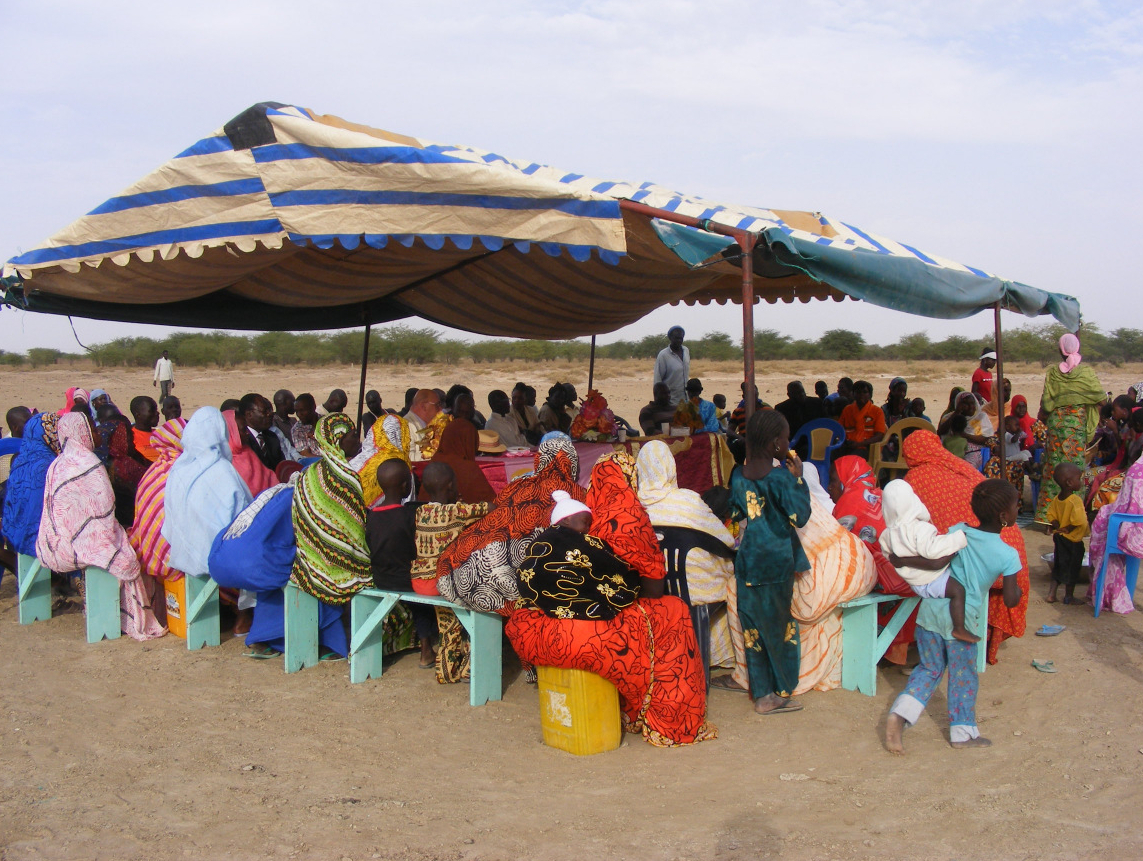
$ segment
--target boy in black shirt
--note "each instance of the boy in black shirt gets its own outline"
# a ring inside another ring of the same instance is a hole
[[[381,503],[367,512],[366,523],[366,538],[370,550],[373,579],[376,588],[391,591],[413,592],[410,571],[416,556],[415,528],[414,520],[418,502],[401,503],[411,493],[412,476],[409,466],[400,458],[392,458],[381,463],[377,468],[377,481],[384,494]],[[422,604],[408,604],[421,645],[420,668],[429,669],[435,667],[435,655],[432,644],[437,632],[436,616],[432,608]]]

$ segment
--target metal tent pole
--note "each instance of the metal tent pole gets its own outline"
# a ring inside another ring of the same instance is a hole
[[[698,228],[714,233],[731,237],[736,241],[743,253],[742,264],[743,274],[742,278],[744,375],[745,389],[745,409],[747,420],[753,414],[756,398],[753,328],[753,251],[759,235],[747,231],[714,222],[648,206],[634,201],[623,199],[618,202],[622,210],[646,216]]]
[[[755,365],[753,304],[754,300],[753,283],[753,252],[756,238],[754,234],[744,233],[738,240],[743,253],[742,264],[743,337],[745,398],[745,416],[748,422],[754,412],[757,395],[755,383]]]
[[[369,351],[369,346],[371,330],[371,323],[367,323],[365,328],[359,389],[359,401],[356,424],[359,432],[364,409],[364,402]]]
[[[589,370],[588,388],[589,394],[593,389],[594,368],[596,353],[596,335],[591,335]]]
[[[1003,367],[1002,332],[1001,317],[1001,301],[997,300],[994,307],[994,329],[997,360],[997,373],[994,391],[994,398],[997,408],[996,412],[998,425],[997,432],[999,443],[998,447],[999,469],[1000,478],[1007,479],[1004,438]]]

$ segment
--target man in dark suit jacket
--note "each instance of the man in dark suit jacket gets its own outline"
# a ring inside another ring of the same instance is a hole
[[[273,471],[285,458],[281,444],[276,434],[271,431],[273,408],[269,400],[259,394],[248,394],[241,399],[239,408],[236,412],[236,418],[240,417],[239,426],[245,425],[244,441],[252,448],[266,467]]]

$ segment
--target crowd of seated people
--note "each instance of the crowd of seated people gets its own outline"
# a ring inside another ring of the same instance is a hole
[[[689,377],[677,399],[667,382],[656,383],[634,426],[616,419],[634,441],[582,466],[569,434],[580,405],[574,385],[556,382],[537,408],[537,390],[522,382],[492,391],[482,414],[469,387],[407,389],[399,411],[386,407],[378,390],[367,392],[360,429],[347,413],[347,394],[336,388],[318,405],[312,393],[251,393],[183,415],[177,398],[131,397],[125,417],[106,390],[69,389],[62,410],[42,412],[16,405],[5,414],[11,436],[0,440],[3,566],[15,570],[15,554],[38,555],[52,570],[59,601],[83,600],[82,569],[104,567],[121,580],[122,630],[140,641],[165,634],[165,589],[183,577],[213,578],[251,658],[274,658],[283,651],[282,588],[289,582],[320,600],[321,650],[331,660],[347,654],[344,608],[365,587],[441,595],[458,604],[508,617],[506,631],[527,674],[538,664],[592,669],[617,684],[625,725],[656,745],[690,744],[718,735],[707,719],[708,688],[747,692],[758,715],[798,711],[797,693],[840,684],[839,604],[876,587],[887,567],[925,569],[926,561],[881,552],[881,493],[887,477],[870,474],[869,451],[902,419],[929,420],[904,378],[892,378],[879,405],[871,382],[841,378],[832,393],[825,381],[789,381],[784,399],[771,408],[758,396],[747,410],[747,383],[732,410],[720,393],[706,399],[701,378]],[[1082,379],[1048,380],[1037,415],[1004,379],[1000,412],[981,399],[992,380],[977,372],[968,391],[956,388],[936,422],[896,441],[915,494],[942,533],[959,524],[994,535],[1014,552],[996,554],[1003,572],[977,561],[943,564],[953,577],[967,578],[968,614],[987,612],[989,661],[1006,637],[1022,635],[1028,568],[1014,514],[1030,474],[1052,484],[1051,530],[1070,542],[1094,519],[1093,545],[1109,511],[1143,512],[1143,411],[1132,393],[1091,405],[1090,458],[1071,469],[1057,451],[1066,440],[1058,410],[1075,407]],[[414,648],[442,684],[463,681],[469,673],[466,637],[452,612],[401,604],[385,624],[387,650]],[[723,437],[739,463],[720,492],[703,497],[679,485],[669,437],[677,429]],[[838,422],[846,436],[826,486],[789,446],[798,429],[821,418]],[[531,450],[531,471],[496,491],[480,466],[482,453]],[[973,611],[971,602],[989,572],[1019,581],[1023,598],[1013,589]],[[687,539],[693,548],[680,584],[665,568],[661,542]],[[918,713],[919,693],[896,712],[908,724]],[[1112,585],[1108,606],[1126,613],[1122,588]],[[947,619],[933,617],[924,630],[941,640]],[[1074,597],[1065,559],[1060,566],[1066,602]],[[1083,529],[1074,520],[1072,493],[1082,498]],[[1047,476],[1033,471],[1049,453],[1054,458]],[[87,506],[84,525],[76,520],[77,497]]]

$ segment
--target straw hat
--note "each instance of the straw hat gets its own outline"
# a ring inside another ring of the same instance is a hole
[[[489,430],[478,430],[479,438],[478,451],[485,453],[501,453],[506,451],[506,446],[501,443],[498,432]]]

